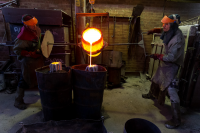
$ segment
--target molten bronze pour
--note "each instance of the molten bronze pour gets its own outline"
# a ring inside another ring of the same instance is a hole
[[[82,47],[86,53],[90,56],[90,65],[87,66],[85,70],[85,71],[96,72],[98,71],[98,66],[96,65],[92,65],[92,60],[91,56],[92,57],[98,56],[103,48],[103,38],[102,33],[99,29],[95,28],[91,27],[93,28],[87,28],[87,29],[83,31],[82,38]]]
[[[92,66],[88,65],[85,70],[86,71],[93,72],[97,72],[98,70],[98,65],[90,65]]]

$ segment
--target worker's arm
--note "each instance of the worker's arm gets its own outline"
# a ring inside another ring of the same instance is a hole
[[[154,28],[148,31],[147,34],[149,35],[155,33],[162,33],[163,32],[163,28],[161,27],[157,27],[159,28]]]
[[[31,50],[30,52],[26,50],[27,48],[32,47],[33,43],[30,41],[23,40],[17,39],[16,38],[15,43],[13,49],[14,53],[17,55],[17,59],[20,60],[24,57],[28,57],[37,58],[40,56],[42,56],[37,54],[36,55],[36,51],[32,52]]]
[[[166,54],[167,53],[163,54],[154,54],[150,55],[150,58],[155,58],[153,59],[158,60],[156,59],[167,62],[174,62],[182,55],[180,54],[184,54],[180,51],[182,50],[181,47],[182,46],[180,42],[175,43],[173,46],[172,45],[168,53]]]
[[[185,53],[181,52],[182,48],[180,48],[185,46],[180,42],[176,42],[176,43],[172,45],[169,51],[169,53],[165,54],[164,55],[162,58],[163,61],[168,62],[174,62],[182,55],[180,54],[184,54]]]

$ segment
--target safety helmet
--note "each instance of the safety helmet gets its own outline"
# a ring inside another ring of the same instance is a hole
[[[180,18],[181,17],[177,14],[173,14],[169,16],[167,16],[165,15],[161,21],[163,23],[175,23],[180,24],[181,23]]]
[[[38,22],[38,20],[34,17],[32,15],[26,14],[22,16],[22,21],[25,25],[29,26],[33,26],[37,24]]]

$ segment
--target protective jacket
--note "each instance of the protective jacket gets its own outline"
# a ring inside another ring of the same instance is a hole
[[[153,82],[159,85],[160,90],[163,91],[167,88],[176,76],[179,68],[179,66],[183,66],[184,60],[184,54],[185,40],[181,30],[179,28],[175,33],[175,34],[169,42],[168,44],[164,44],[164,52],[163,61],[160,62],[160,66],[158,68],[152,79]]]
[[[23,33],[24,28],[25,27],[23,27],[20,33],[16,39],[15,42],[13,49],[15,54],[17,55],[17,59],[21,62],[21,69],[23,77],[26,82],[29,86],[29,88],[31,88],[37,85],[37,80],[35,70],[36,69],[40,67],[44,66],[44,61],[43,56],[41,56],[38,58],[33,58],[29,57],[21,56],[21,51],[24,50],[31,52],[36,51],[38,47],[39,38],[38,36],[41,32],[41,31],[38,26],[37,29],[37,33],[36,34],[32,34],[32,33],[26,30]],[[28,37],[27,35],[28,33]]]

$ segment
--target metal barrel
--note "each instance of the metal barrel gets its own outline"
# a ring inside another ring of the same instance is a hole
[[[98,71],[96,72],[91,72],[85,71],[85,70],[88,65],[86,64],[81,64],[83,65],[78,65],[72,66],[73,87],[74,100],[75,114],[77,118],[86,119],[94,119],[96,120],[101,118],[101,108],[103,100],[103,95],[106,82],[106,76],[107,70],[102,66],[98,65]]]
[[[49,70],[50,70],[49,66],[44,66],[46,67],[39,68],[35,70],[37,78],[39,91],[40,93],[41,100],[43,111],[45,121],[54,120],[59,121],[57,120],[62,120],[71,119],[72,117],[72,106],[71,108],[72,102],[72,92],[71,75],[71,71],[70,67],[63,66],[63,70],[57,71],[59,72],[50,73]]]
[[[125,124],[124,132],[122,133],[161,133],[161,132],[157,126],[151,122],[144,119],[137,118],[133,118],[133,119],[128,120]]]

